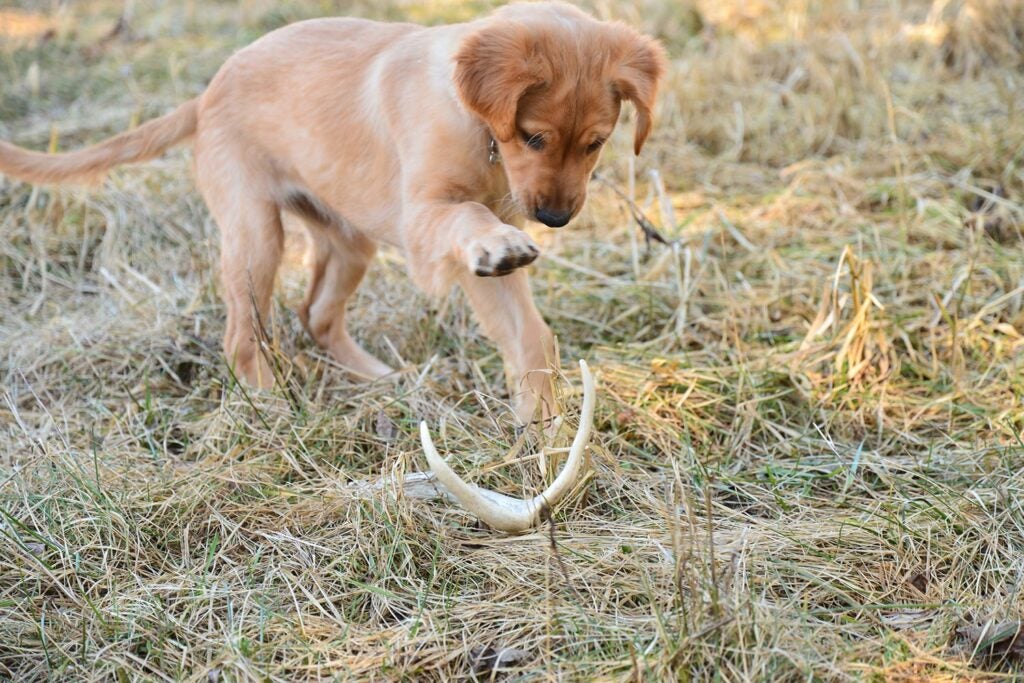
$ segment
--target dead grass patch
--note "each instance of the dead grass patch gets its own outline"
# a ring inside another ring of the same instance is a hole
[[[287,391],[253,394],[234,383],[218,353],[224,316],[216,290],[217,234],[189,179],[187,151],[118,173],[96,191],[46,190],[0,181],[0,673],[6,679],[363,680],[473,679],[994,680],[1019,676],[1024,517],[1018,494],[1024,482],[1024,261],[1021,257],[1024,137],[1019,4],[1002,1],[846,3],[669,3],[582,2],[602,16],[623,18],[663,38],[674,60],[658,130],[635,172],[635,202],[671,245],[646,245],[620,195],[596,182],[586,214],[569,232],[536,231],[545,252],[533,279],[540,307],[559,335],[564,363],[584,356],[598,372],[600,392],[590,478],[556,513],[551,526],[517,538],[495,534],[448,505],[358,494],[349,482],[423,467],[414,428],[424,418],[467,476],[513,495],[536,490],[547,477],[533,454],[541,436],[516,434],[504,399],[500,363],[456,295],[435,305],[414,292],[396,255],[384,254],[352,306],[354,333],[378,355],[406,369],[397,384],[361,385],[349,382],[305,336],[292,310],[302,293],[299,240],[282,276],[271,322],[277,354],[294,378]],[[482,11],[489,2],[135,3],[129,30],[111,35],[125,4],[98,0],[66,8],[54,39],[0,45],[0,136],[41,148],[93,141],[198,92],[229,51],[283,22],[329,12],[446,22]],[[629,195],[628,124],[607,150],[601,173]]]

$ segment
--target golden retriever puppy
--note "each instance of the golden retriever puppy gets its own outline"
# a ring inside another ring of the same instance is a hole
[[[554,354],[552,333],[534,306],[524,267],[538,256],[538,247],[522,229],[525,218],[556,228],[566,225],[584,205],[588,179],[627,99],[636,107],[635,153],[639,152],[651,129],[653,103],[667,61],[659,44],[622,24],[598,21],[566,3],[511,4],[478,21],[437,27],[336,18],[300,22],[272,32],[229,58],[202,95],[168,114],[85,150],[56,155],[31,152],[0,141],[0,173],[33,183],[50,183],[89,179],[117,164],[147,160],[186,138],[193,138],[196,182],[221,232],[222,291],[228,314],[223,349],[239,376],[259,387],[275,382],[257,339],[258,315],[266,319],[283,244],[282,211],[299,215],[312,236],[312,277],[299,315],[312,336],[341,365],[362,377],[377,378],[393,371],[354,341],[345,327],[346,303],[361,282],[380,242],[402,251],[412,279],[426,294],[440,295],[457,282],[464,290],[485,334],[500,348],[518,417],[527,422],[541,400],[545,415],[551,415],[549,369]]]

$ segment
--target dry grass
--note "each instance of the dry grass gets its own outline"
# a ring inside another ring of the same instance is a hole
[[[216,232],[190,182],[187,151],[117,173],[98,191],[51,191],[0,180],[0,679],[25,680],[449,679],[992,680],[1021,674],[1024,565],[1024,335],[1022,11],[1016,0],[687,2],[595,0],[587,6],[660,35],[675,66],[655,139],[636,169],[638,203],[675,245],[646,249],[617,194],[596,183],[587,215],[570,231],[536,233],[546,251],[533,280],[541,308],[560,336],[563,362],[585,356],[601,375],[591,478],[548,528],[518,538],[492,533],[449,505],[354,495],[350,481],[424,466],[412,429],[420,418],[444,425],[440,441],[470,476],[513,494],[542,485],[532,435],[519,446],[503,396],[500,364],[456,295],[437,305],[415,293],[395,255],[383,257],[353,305],[354,332],[378,354],[407,368],[398,384],[361,386],[347,381],[302,333],[292,309],[301,295],[300,240],[282,277],[273,322],[281,360],[295,379],[287,391],[251,395],[232,381],[218,352],[223,314],[215,283]],[[127,30],[111,35],[123,3],[101,0],[63,4],[17,0],[0,14],[0,137],[42,148],[96,140],[198,93],[228,52],[283,22],[327,12],[445,22],[477,14],[486,2],[134,2]],[[627,188],[628,124],[602,162],[604,176]]]

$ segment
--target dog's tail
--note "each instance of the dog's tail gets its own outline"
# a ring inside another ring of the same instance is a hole
[[[171,113],[149,121],[136,128],[84,149],[63,154],[49,154],[26,150],[0,140],[0,173],[9,177],[36,184],[95,181],[106,171],[119,164],[144,161],[156,157],[176,143],[192,135],[197,129],[198,98],[181,105]]]

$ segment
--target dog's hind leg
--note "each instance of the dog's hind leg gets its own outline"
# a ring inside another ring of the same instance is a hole
[[[246,163],[244,156],[229,157],[223,148],[212,154],[212,148],[196,145],[197,180],[207,205],[221,232],[221,288],[227,311],[227,320],[224,335],[224,354],[236,375],[251,385],[266,388],[274,385],[275,377],[263,346],[264,334],[269,324],[270,305],[275,278],[282,256],[284,236],[279,206],[270,196],[268,179]]]
[[[227,310],[227,321],[224,338],[224,352],[229,363],[233,365],[236,374],[253,386],[262,387],[273,386],[275,379],[263,344],[270,323],[269,316],[273,287],[283,248],[283,232],[278,207],[271,202],[255,202],[238,208],[237,213],[222,217],[214,210],[222,232],[221,272],[223,295]]]
[[[300,318],[317,343],[329,353],[345,369],[362,378],[375,379],[394,372],[391,368],[363,349],[349,334],[346,324],[346,304],[362,280],[376,252],[376,244],[370,239],[343,226],[312,224],[307,216],[311,241],[311,277],[305,301],[299,311]]]

